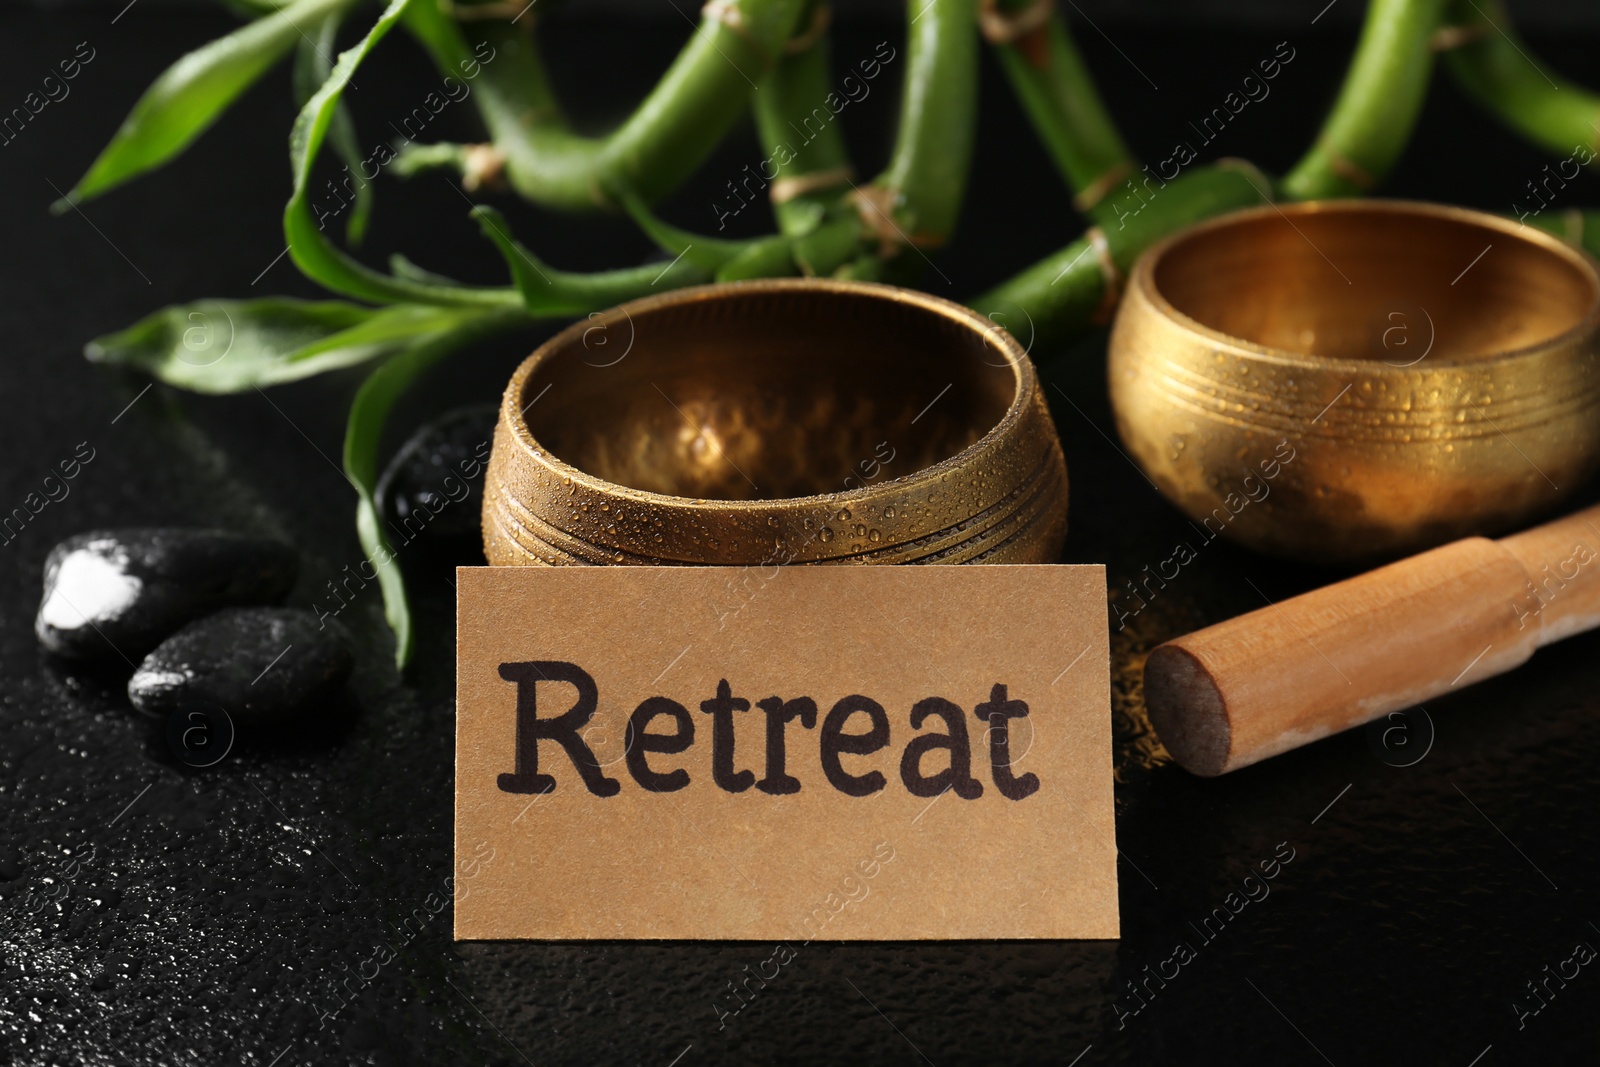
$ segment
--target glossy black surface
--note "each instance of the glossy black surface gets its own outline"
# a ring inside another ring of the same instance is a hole
[[[1524,669],[1428,705],[1437,737],[1420,763],[1377,753],[1360,730],[1216,781],[1200,781],[1160,760],[1137,699],[1140,654],[1165,637],[1257,606],[1334,577],[1211,544],[1113,642],[1123,937],[1119,943],[807,945],[771,987],[720,1031],[711,998],[772,948],[753,944],[453,944],[450,938],[453,594],[447,567],[408,557],[419,614],[418,662],[404,684],[393,674],[375,585],[339,613],[361,646],[352,707],[237,749],[213,769],[187,769],[120,695],[124,675],[70,675],[41,655],[31,631],[42,561],[57,539],[99,525],[202,523],[262,531],[300,546],[306,564],[290,604],[329,606],[327,584],[357,562],[352,493],[336,466],[351,373],[240,397],[195,398],[85,364],[80,345],[165,303],[205,296],[314,292],[279,255],[290,109],[286,75],[255,91],[176,166],[58,220],[44,209],[85,167],[139,90],[175,56],[228,27],[224,17],[139,7],[0,14],[0,107],[10,108],[82,40],[97,51],[70,91],[0,150],[5,356],[0,362],[0,510],[10,510],[83,440],[99,450],[71,487],[0,551],[0,1062],[35,1063],[796,1063],[1483,1064],[1593,1062],[1600,974],[1588,965],[1519,1026],[1513,1002],[1535,1005],[1524,984],[1600,938],[1597,886],[1598,634],[1544,650]],[[1086,28],[1079,37],[1136,148],[1156,160],[1284,36],[1298,52],[1268,99],[1245,110],[1205,155],[1245,155],[1276,171],[1292,163],[1333,91],[1353,32],[1326,24],[1270,35],[1114,31],[1117,49]],[[1068,560],[1109,562],[1114,586],[1167,556],[1186,528],[1110,443],[1099,338],[1064,352],[1036,352],[1051,381],[1073,481]],[[979,167],[960,234],[929,276],[932,290],[967,295],[1073,238],[1081,226],[993,68],[987,67]],[[1498,130],[1441,81],[1391,191],[1505,209],[1549,159]],[[666,64],[686,27],[627,30],[558,14],[548,25],[557,79],[597,124],[618,116]],[[382,187],[368,261],[400,248],[423,266],[474,281],[499,282],[501,269],[452,184],[439,177]],[[552,263],[580,270],[640,261],[649,250],[622,220],[570,220],[515,208],[518,232]],[[409,399],[390,448],[423,416],[493,398],[537,332],[452,362]],[[409,110],[433,77],[399,37],[360,76],[352,100],[365,137],[384,136],[387,110]],[[682,225],[711,230],[718,192],[760,153],[745,129],[663,213]],[[886,79],[842,117],[864,175],[881,165],[896,92]],[[1294,854],[1270,886],[1207,942],[1193,929],[1285,841]],[[1125,984],[1161,967],[1183,940],[1196,952],[1136,1015]],[[1579,78],[1591,74],[1594,39],[1534,39],[1555,65]],[[835,49],[840,68],[901,30],[846,22]],[[1600,187],[1588,176],[1570,189],[1571,204],[1600,204]],[[469,134],[465,108],[439,116],[441,136]]]

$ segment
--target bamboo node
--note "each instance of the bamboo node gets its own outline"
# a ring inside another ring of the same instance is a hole
[[[769,194],[770,201],[775,205],[786,203],[800,196],[850,183],[854,176],[853,168],[846,165],[798,175],[782,177],[771,183]]]
[[[1563,212],[1564,238],[1569,245],[1580,248],[1582,247],[1586,219],[1584,214],[1580,209],[1570,208]]]
[[[811,49],[824,37],[831,22],[832,10],[830,5],[822,4],[815,8],[810,25],[802,34],[790,38],[785,44],[783,50],[786,55],[793,55],[803,53]]]
[[[903,248],[932,249],[944,243],[942,235],[908,234],[895,222],[892,213],[901,196],[898,189],[874,185],[856,187],[850,197],[855,206],[863,226],[877,242],[879,258],[890,259]]]
[[[738,0],[707,0],[701,10],[702,17],[717,22],[740,38],[760,59],[764,66],[771,66],[770,58],[761,44],[756,38],[742,12]]]
[[[492,143],[466,145],[462,160],[462,186],[469,193],[485,188],[502,188],[504,184],[504,172],[507,158],[505,153]]]
[[[1378,178],[1344,155],[1324,136],[1319,136],[1317,143],[1328,156],[1330,170],[1337,176],[1352,184],[1363,191],[1369,191],[1379,184]]]
[[[1475,23],[1468,25],[1456,25],[1442,26],[1429,38],[1428,45],[1429,50],[1435,53],[1447,52],[1466,45],[1474,43],[1488,36],[1493,29],[1489,23]]]
[[[1072,200],[1073,206],[1080,212],[1087,212],[1102,201],[1111,191],[1133,172],[1132,163],[1126,160],[1117,162],[1075,194]]]
[[[1090,317],[1090,322],[1097,326],[1105,325],[1110,322],[1120,301],[1125,286],[1126,278],[1116,263],[1108,241],[1103,231],[1097,226],[1088,228],[1084,235],[1094,253],[1103,282],[1103,291],[1100,303]]]
[[[999,7],[999,0],[980,0],[978,18],[980,31],[985,40],[992,44],[1003,45],[1011,44],[1037,31],[1047,24],[1054,12],[1054,0],[1036,0],[1024,7],[1004,12]]]
[[[701,11],[702,17],[717,21],[730,28],[743,33],[747,28],[737,0],[707,0]]]
[[[856,187],[850,197],[865,228],[878,243],[880,256],[887,257],[908,241],[890,215],[899,196],[898,190],[876,185],[869,185],[864,187]]]

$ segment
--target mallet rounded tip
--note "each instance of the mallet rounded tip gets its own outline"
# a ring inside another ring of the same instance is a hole
[[[1225,701],[1215,679],[1195,655],[1177,644],[1169,643],[1158,647],[1148,657],[1144,671],[1144,698],[1150,719],[1163,745],[1179,764],[1192,773],[1208,777],[1220,775],[1227,769],[1232,737],[1232,730]]]

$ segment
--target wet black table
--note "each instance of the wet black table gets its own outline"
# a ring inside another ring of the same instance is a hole
[[[78,212],[51,219],[45,206],[83,170],[141,88],[178,53],[227,29],[226,15],[117,4],[46,14],[10,6],[0,14],[0,107],[10,110],[83,41],[94,54],[69,89],[0,147],[6,357],[0,361],[0,512],[17,505],[84,442],[95,456],[0,552],[0,1060],[19,1063],[919,1063],[1507,1064],[1593,1062],[1600,972],[1545,982],[1581,941],[1600,946],[1598,634],[1569,639],[1516,672],[1431,703],[1401,749],[1357,730],[1217,781],[1201,781],[1166,763],[1143,717],[1138,678],[1143,652],[1168,636],[1260,605],[1337,576],[1214,544],[1112,640],[1122,938],[1118,943],[810,944],[777,982],[720,1029],[712,998],[771,946],[747,944],[453,944],[448,913],[427,906],[451,871],[453,597],[445,562],[406,558],[419,613],[419,661],[403,680],[392,671],[375,587],[345,613],[362,647],[351,707],[241,748],[214,769],[184,768],[121,695],[125,673],[75,674],[42,657],[30,633],[43,557],[55,540],[87,527],[200,522],[271,531],[303,547],[307,564],[293,602],[306,604],[360,555],[352,531],[353,496],[335,464],[353,375],[338,374],[265,393],[203,399],[85,364],[80,345],[163,304],[206,296],[314,295],[280,253],[290,107],[286,75],[256,89],[179,163]],[[1334,89],[1354,28],[1329,20],[1276,33],[1113,28],[1116,49],[1086,30],[1081,41],[1139,152],[1156,159],[1283,38],[1297,59],[1205,154],[1248,156],[1277,171],[1292,162]],[[1169,554],[1185,526],[1115,449],[1104,394],[1103,337],[1034,355],[1074,401],[1057,412],[1073,478],[1068,561],[1106,561],[1113,587]],[[991,64],[970,208],[928,287],[959,298],[1073,238],[1080,224]],[[1493,126],[1440,81],[1392,191],[1506,210],[1548,159]],[[557,80],[597,124],[616,118],[665,65],[685,30],[669,20],[629,30],[584,20],[581,7],[548,23]],[[455,187],[438,176],[381,188],[370,262],[400,248],[428,267],[483,284],[502,280]],[[650,251],[624,221],[561,219],[509,204],[517,228],[546,259],[577,270],[640,262]],[[457,359],[408,400],[399,423],[493,396],[538,332]],[[398,37],[362,73],[351,99],[369,140],[433,82],[421,57]],[[745,128],[663,212],[675,222],[710,230],[724,183],[761,154]],[[896,91],[884,80],[843,119],[863,174],[883,162]],[[1275,880],[1224,924],[1204,922],[1263,860],[1291,855]],[[842,68],[900,29],[843,18],[835,53]],[[1595,40],[1534,38],[1556,66],[1583,77]],[[440,136],[471,136],[466,108],[440,115]],[[1569,191],[1573,204],[1600,204],[1600,186],[1586,176]]]

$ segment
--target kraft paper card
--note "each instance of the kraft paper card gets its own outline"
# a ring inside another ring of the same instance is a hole
[[[1116,938],[1118,923],[1104,570],[1098,566],[760,567],[459,568],[458,572],[456,855],[455,937],[462,939],[610,939],[851,940]]]

